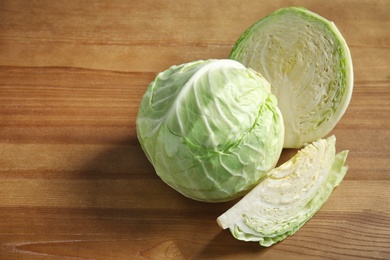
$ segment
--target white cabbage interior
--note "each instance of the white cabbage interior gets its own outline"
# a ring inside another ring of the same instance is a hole
[[[346,74],[352,74],[349,50],[334,24],[314,14],[307,15],[304,10],[288,11],[269,16],[253,26],[237,44],[236,49],[232,51],[231,58],[238,60],[246,66],[259,71],[271,84],[273,94],[278,98],[278,105],[283,114],[285,126],[285,147],[297,148],[321,138],[331,130],[344,112],[346,107],[340,104],[344,102],[349,103],[350,95],[349,90],[346,90],[346,84],[352,84]]]
[[[236,204],[217,219],[220,226],[225,229],[230,228],[233,234],[238,232],[239,239],[250,241],[259,241],[265,244],[267,239],[278,238],[282,239],[286,236],[293,233],[309,219],[319,208],[326,200],[334,186],[332,185],[338,185],[339,181],[330,180],[332,166],[335,160],[335,137],[333,136],[326,139],[321,139],[299,151],[297,155],[287,162],[271,171],[264,180],[242,199]],[[339,175],[343,176],[345,172]]]

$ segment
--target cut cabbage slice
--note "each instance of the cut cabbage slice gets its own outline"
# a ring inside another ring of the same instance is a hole
[[[240,37],[230,54],[229,58],[236,60],[260,73],[270,82],[272,87],[271,91],[278,98],[278,105],[283,115],[285,127],[284,148],[300,148],[327,135],[335,126],[347,109],[351,98],[353,87],[353,66],[350,51],[344,39],[334,23],[306,9],[297,7],[290,7],[278,10],[255,23]]]
[[[348,168],[344,163],[348,154],[347,149],[335,155],[335,136],[325,139],[321,139],[307,146],[298,152],[295,156],[285,163],[269,172],[266,178],[236,204],[217,219],[218,224],[224,229],[229,228],[233,236],[239,240],[248,241],[257,241],[263,246],[269,246],[293,234],[307,222],[322,206],[326,202],[333,190],[341,181],[345,175]]]

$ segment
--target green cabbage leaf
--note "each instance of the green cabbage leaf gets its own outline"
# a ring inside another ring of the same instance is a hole
[[[227,201],[244,195],[265,177],[266,173],[275,167],[282,149],[284,137],[284,123],[275,97],[270,91],[270,85],[260,74],[236,61],[227,59],[217,60],[196,61],[172,67],[158,75],[148,88],[142,99],[136,122],[137,126],[137,136],[144,151],[160,178],[167,184],[187,197],[197,200],[209,202]]]

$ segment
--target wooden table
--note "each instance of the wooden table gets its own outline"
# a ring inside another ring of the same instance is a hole
[[[347,163],[350,168],[344,180],[321,210],[295,235],[269,248],[262,248],[256,243],[247,243],[235,240],[228,231],[219,228],[215,219],[235,202],[208,204],[187,199],[163,183],[157,176],[142,151],[136,137],[135,120],[142,95],[157,73],[173,65],[200,59],[226,58],[236,40],[247,27],[274,10],[286,6],[287,1],[238,1],[117,0],[87,1],[65,0],[21,1],[1,0],[0,8],[0,259],[317,259],[390,259],[390,28],[390,1],[330,1],[288,1],[289,5],[303,6],[335,22],[349,44],[354,62],[355,82],[353,97],[349,109],[332,133],[337,136],[337,150],[350,149]],[[286,150],[280,160],[287,160],[293,153]]]

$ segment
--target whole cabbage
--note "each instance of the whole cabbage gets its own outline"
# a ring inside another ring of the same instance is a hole
[[[209,202],[218,202],[231,200],[244,195],[263,179],[268,171],[274,168],[280,156],[284,140],[284,127],[282,115],[277,106],[277,100],[270,90],[270,85],[260,74],[236,61],[235,60],[216,60],[196,61],[172,67],[158,75],[148,87],[142,100],[136,122],[137,126],[137,136],[146,155],[163,181],[187,197],[197,200]]]

